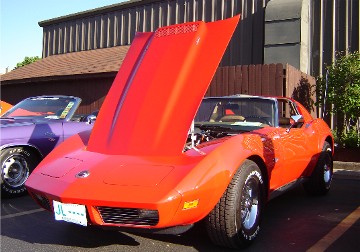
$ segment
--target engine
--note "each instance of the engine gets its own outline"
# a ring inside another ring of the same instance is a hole
[[[229,136],[234,134],[229,132],[210,129],[201,129],[195,126],[194,130],[189,133],[188,136],[184,150],[185,151],[189,150],[197,146],[202,143]]]

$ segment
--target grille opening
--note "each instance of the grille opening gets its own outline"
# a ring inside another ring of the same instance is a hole
[[[48,198],[44,196],[39,194],[31,193],[32,197],[36,200],[39,205],[45,209],[52,212],[52,206]]]
[[[157,210],[142,209],[130,208],[125,208],[103,207],[97,207],[97,208],[104,223],[111,224],[123,224],[127,225],[150,226],[154,226],[158,224],[159,220],[159,214]]]

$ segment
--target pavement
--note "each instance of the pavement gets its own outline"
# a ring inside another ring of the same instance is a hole
[[[356,171],[360,171],[360,163],[358,162],[348,162],[338,161],[334,161],[333,164],[333,168],[337,170],[347,170]]]

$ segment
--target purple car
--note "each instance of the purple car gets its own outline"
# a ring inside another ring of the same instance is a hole
[[[12,197],[24,194],[26,190],[24,186],[25,182],[33,170],[46,155],[50,153],[53,149],[67,138],[79,132],[92,129],[93,125],[94,116],[90,116],[88,120],[84,120],[74,115],[81,102],[81,98],[70,96],[39,96],[28,98],[18,103],[3,115],[0,117],[1,133],[0,145],[1,153],[1,191],[2,197]]]

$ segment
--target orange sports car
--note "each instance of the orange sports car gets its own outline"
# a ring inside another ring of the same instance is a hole
[[[248,245],[258,236],[265,203],[271,198],[301,182],[309,193],[319,195],[326,194],[330,187],[332,176],[333,137],[329,128],[323,120],[314,118],[297,102],[288,98],[238,95],[225,97],[203,98],[239,19],[238,15],[229,19],[210,23],[196,22],[160,28],[154,32],[137,34],[99,113],[92,131],[82,132],[70,138],[52,151],[33,172],[26,183],[26,187],[35,201],[53,214],[55,219],[87,226],[115,227],[127,231],[144,231],[158,233],[183,233],[202,219],[206,223],[206,228],[211,239],[217,245],[234,248],[240,248]]]

